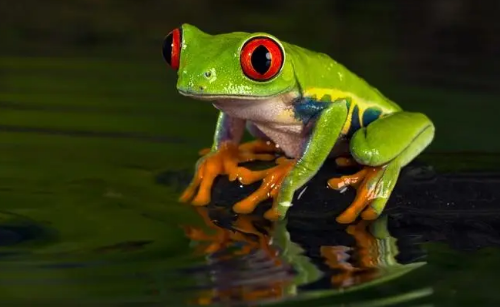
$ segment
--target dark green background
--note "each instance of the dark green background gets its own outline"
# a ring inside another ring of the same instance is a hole
[[[338,1],[326,0],[304,1],[217,1],[179,0],[157,1],[106,0],[44,1],[0,1],[0,207],[4,224],[34,227],[33,238],[21,244],[2,247],[7,252],[20,252],[19,256],[6,256],[0,264],[0,301],[18,301],[92,299],[120,301],[140,300],[162,281],[169,300],[183,302],[183,295],[174,298],[167,285],[173,280],[181,284],[179,277],[166,277],[161,273],[189,261],[189,244],[178,224],[202,224],[197,215],[176,202],[177,191],[155,184],[154,177],[162,171],[191,168],[201,147],[210,145],[217,113],[211,105],[182,97],[175,92],[175,73],[166,66],[161,57],[162,38],[172,29],[184,22],[191,23],[210,33],[234,31],[267,31],[286,41],[329,54],[361,76],[406,109],[424,112],[436,123],[436,138],[427,152],[471,153],[435,158],[439,166],[498,168],[496,153],[500,151],[497,123],[500,112],[500,81],[498,5],[492,0],[483,5],[473,1]],[[414,277],[405,279],[410,288],[424,286],[432,280],[441,302],[474,302],[498,299],[493,264],[498,265],[498,250],[483,251],[475,256],[455,254],[444,247],[430,245],[430,265]],[[112,264],[82,269],[41,268],[42,264],[65,262],[69,259],[92,261],[108,259]],[[126,241],[154,241],[138,251],[101,253],[95,249]],[[488,159],[478,153],[489,153]]]

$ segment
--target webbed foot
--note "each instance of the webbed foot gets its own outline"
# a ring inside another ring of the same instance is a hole
[[[369,167],[365,166],[362,170],[352,175],[343,176],[339,178],[333,178],[328,181],[328,186],[333,189],[338,190],[346,189],[349,185],[355,187],[357,191],[356,196],[353,202],[342,214],[337,217],[337,222],[345,224],[354,222],[361,213],[362,220],[374,220],[381,214],[387,200],[390,195],[395,182],[400,171],[394,166],[390,164],[379,167]]]
[[[258,190],[254,192],[246,198],[235,204],[233,207],[233,212],[244,214],[253,212],[259,203],[269,198],[275,199],[280,189],[281,184],[286,176],[296,163],[296,160],[281,157],[276,160],[277,165],[268,169],[257,171],[251,171],[244,169],[240,169],[238,173],[240,174],[240,181],[244,184],[250,184],[257,181],[262,180],[262,183]],[[265,215],[266,219],[274,220],[277,218],[274,213],[276,210],[270,209]]]
[[[182,203],[191,201],[192,205],[202,206],[210,203],[213,182],[218,175],[229,175],[229,180],[233,181],[242,177],[238,171],[249,172],[253,172],[244,168],[238,166],[238,164],[257,160],[266,161],[271,161],[276,158],[274,155],[261,152],[271,151],[273,147],[277,150],[275,145],[271,143],[257,140],[239,145],[229,142],[221,144],[218,150],[210,153],[210,149],[205,149],[200,151],[201,157],[196,164],[196,172],[194,177],[179,199]]]
[[[240,145],[239,146],[240,151],[252,153],[256,154],[263,153],[280,153],[282,152],[280,148],[274,143],[273,142],[264,140],[257,139],[255,140],[244,143]]]

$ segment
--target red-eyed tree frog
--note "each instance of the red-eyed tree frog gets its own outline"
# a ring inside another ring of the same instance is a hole
[[[382,212],[397,181],[401,169],[423,151],[434,140],[435,128],[431,120],[424,114],[405,111],[361,78],[325,54],[311,51],[283,41],[267,33],[233,33],[210,35],[189,24],[184,24],[169,33],[163,42],[163,58],[177,73],[177,88],[180,94],[212,103],[219,111],[212,147],[204,152],[196,164],[194,178],[179,200],[201,206],[210,203],[213,180],[220,175],[228,175],[230,180],[239,180],[243,185],[262,180],[260,188],[252,194],[234,205],[233,211],[240,214],[251,213],[259,203],[272,197],[273,206],[264,215],[271,220],[282,220],[291,206],[294,194],[314,176],[327,158],[334,158],[339,166],[357,164],[361,170],[355,174],[330,179],[327,183],[330,188],[340,190],[353,186],[357,190],[354,202],[336,219],[340,223],[351,223],[360,216],[365,220],[375,220]],[[238,164],[254,160],[273,160],[276,153],[282,154],[275,166],[265,170],[250,170]],[[246,129],[256,139],[245,144],[241,141]]]

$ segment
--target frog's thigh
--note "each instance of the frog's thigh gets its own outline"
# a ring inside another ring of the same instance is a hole
[[[360,164],[374,167],[383,165],[396,159],[400,167],[404,166],[423,151],[430,143],[434,137],[434,126],[427,116],[421,113],[403,112],[398,112],[378,119],[371,123],[366,127],[362,128],[355,133],[350,142],[350,149],[352,157]]]

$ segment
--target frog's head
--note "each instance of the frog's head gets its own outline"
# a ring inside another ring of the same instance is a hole
[[[265,33],[245,33],[239,32],[226,34],[210,35],[189,24],[185,24],[166,35],[163,47],[163,56],[170,67],[177,71],[178,76],[177,89],[181,94],[207,100],[236,99],[259,99],[268,98],[290,92],[296,87],[296,81],[294,75],[293,66],[282,43],[277,38]]]

